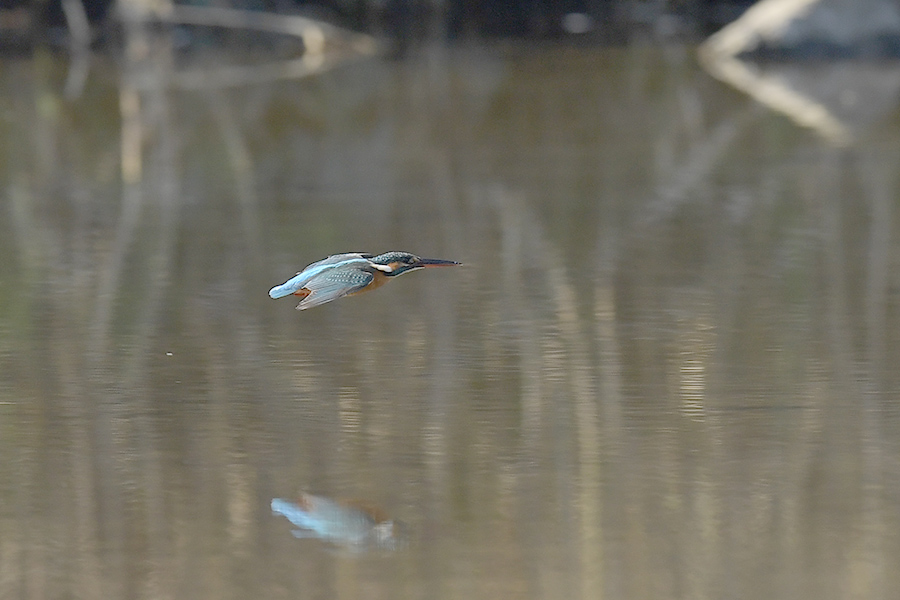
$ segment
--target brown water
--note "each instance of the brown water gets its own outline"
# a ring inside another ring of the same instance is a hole
[[[702,73],[691,48],[527,48],[512,46],[425,49],[404,60],[362,60],[313,77],[229,88],[174,89],[164,84],[175,60],[146,58],[141,75],[97,56],[77,97],[63,96],[67,59],[40,51],[29,59],[3,59],[0,77],[0,597],[5,599],[516,598],[756,598],[763,599],[896,598],[900,590],[900,300],[898,218],[900,139],[896,116],[883,120],[847,148],[836,149]],[[331,253],[394,249],[465,262],[465,268],[416,272],[369,294],[302,312],[265,294],[300,268]],[[320,539],[295,539],[287,520],[270,512],[272,497],[297,498],[302,490],[325,497],[362,499],[405,525],[407,543],[394,550],[352,550]]]

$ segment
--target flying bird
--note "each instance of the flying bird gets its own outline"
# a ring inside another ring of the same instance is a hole
[[[462,264],[454,261],[435,259],[424,259],[408,252],[392,251],[377,255],[358,253],[337,254],[311,264],[286,282],[271,289],[268,294],[274,299],[292,295],[302,298],[296,309],[303,310],[317,306],[345,296],[353,295],[369,291],[381,286],[389,279],[417,269],[442,266],[454,266]]]

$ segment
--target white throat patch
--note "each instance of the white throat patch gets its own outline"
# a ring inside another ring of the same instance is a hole
[[[383,265],[375,263],[370,263],[371,266],[376,269],[383,272],[387,273],[391,273],[394,269],[389,265]]]

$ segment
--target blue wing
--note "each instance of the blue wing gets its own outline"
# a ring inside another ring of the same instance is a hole
[[[291,295],[303,288],[314,278],[336,267],[358,263],[362,265],[368,264],[365,258],[372,255],[361,253],[346,253],[331,256],[309,265],[296,275],[285,282],[270,289],[269,296],[275,299]]]
[[[300,301],[296,308],[302,310],[314,307],[361,290],[370,284],[374,280],[374,275],[368,271],[340,269],[342,270],[327,269],[309,280],[302,287],[309,290],[309,294]]]

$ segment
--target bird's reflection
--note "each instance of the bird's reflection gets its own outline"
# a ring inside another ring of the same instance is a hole
[[[275,497],[271,502],[271,508],[274,514],[282,515],[298,528],[291,533],[297,538],[318,538],[343,547],[358,550],[362,550],[375,548],[393,550],[405,544],[402,524],[389,518],[379,509],[355,503],[335,500],[302,492],[297,502]]]

